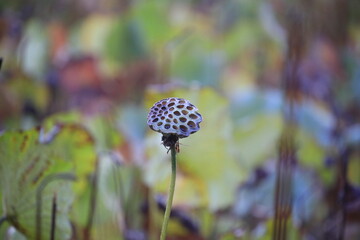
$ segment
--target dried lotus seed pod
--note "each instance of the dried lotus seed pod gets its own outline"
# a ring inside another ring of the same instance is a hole
[[[184,138],[196,132],[200,129],[199,125],[202,120],[202,116],[197,112],[197,108],[187,100],[180,98],[171,97],[159,101],[154,104],[149,113],[147,119],[147,123],[152,130],[159,132],[166,136],[169,135],[175,135],[180,138]]]

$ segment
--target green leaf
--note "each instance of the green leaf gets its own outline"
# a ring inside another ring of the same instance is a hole
[[[49,100],[49,92],[46,86],[37,82],[30,78],[26,76],[20,75],[16,75],[15,77],[10,79],[7,83],[2,86],[11,98],[12,104],[17,105],[21,105],[27,103],[31,104],[40,112],[44,111],[48,104]],[[9,104],[4,97],[4,101],[0,103],[0,107],[7,107],[2,104]]]
[[[141,30],[136,22],[129,18],[121,17],[115,21],[107,36],[107,40],[105,46],[105,53],[108,59],[125,64],[140,58],[145,57],[147,51]]]
[[[349,160],[348,173],[348,178],[349,182],[355,185],[359,186],[360,184],[360,177],[359,173],[360,169],[360,157],[356,153],[352,155]]]
[[[55,114],[47,118],[44,124],[45,129],[49,129],[56,124],[76,124],[83,125],[90,133],[93,137],[96,144],[96,149],[99,153],[119,146],[123,140],[121,133],[117,130],[114,123],[109,116],[97,115],[83,117],[80,113],[74,111],[71,112],[64,112]]]
[[[78,125],[56,125],[47,132],[40,128],[36,128],[25,131],[18,131],[6,132],[0,136],[0,155],[2,158],[0,162],[0,181],[2,192],[2,200],[5,215],[10,217],[10,223],[20,232],[29,238],[34,239],[36,235],[37,223],[36,218],[37,212],[37,196],[41,196],[41,235],[42,239],[49,239],[51,220],[51,214],[52,200],[56,195],[57,203],[56,239],[69,239],[71,235],[71,229],[68,214],[72,202],[74,197],[70,182],[63,180],[70,180],[72,175],[77,176],[77,181],[74,185],[74,189],[78,191],[84,188],[88,174],[93,171],[96,159],[96,155],[93,149],[93,139],[86,130]],[[49,178],[55,178],[60,174],[64,175],[68,174],[64,177],[50,181]]]
[[[208,37],[204,36],[199,33],[189,32],[189,36],[180,44],[174,48],[173,55],[171,61],[171,74],[188,82],[197,81],[206,86],[217,86],[224,68],[225,58],[223,53],[214,47],[215,45]]]
[[[73,28],[72,31],[75,31],[75,40],[77,40],[72,43],[82,51],[97,56],[103,57],[104,43],[105,42],[110,30],[113,26],[114,18],[116,17],[103,14],[91,14],[86,18],[85,18],[81,25],[77,28]]]
[[[334,168],[329,168],[325,167],[326,149],[322,146],[320,144],[317,140],[313,135],[313,132],[309,132],[302,129],[299,129],[298,133],[296,137],[296,142],[298,146],[298,154],[299,162],[305,166],[315,170],[325,183],[333,183],[336,171]]]
[[[144,38],[149,45],[156,49],[160,47],[164,47],[166,43],[174,34],[174,28],[171,27],[171,22],[168,15],[168,4],[160,1],[145,1],[135,5],[132,11],[132,17],[138,24],[140,28],[144,34]]]
[[[245,118],[240,122],[236,125],[235,136],[235,140],[238,146],[235,150],[239,159],[241,166],[249,170],[265,161],[270,157],[275,157],[277,150],[277,144],[281,131],[283,125],[281,115],[278,113],[271,113],[269,114],[258,114],[253,117],[249,118]]]

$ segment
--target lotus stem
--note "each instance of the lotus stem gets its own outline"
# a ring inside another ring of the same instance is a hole
[[[171,180],[169,188],[169,193],[166,206],[162,227],[161,231],[160,240],[165,240],[166,238],[166,236],[167,228],[171,212],[172,205],[175,188],[176,176],[176,152],[175,145],[174,143],[171,147],[170,145],[171,157],[171,170],[172,168],[171,175]]]

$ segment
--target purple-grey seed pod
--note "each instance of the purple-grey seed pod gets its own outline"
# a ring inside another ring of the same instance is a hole
[[[172,134],[176,135],[180,138],[184,138],[196,132],[200,129],[199,125],[202,120],[202,116],[197,112],[197,108],[187,100],[180,98],[171,97],[159,101],[154,104],[149,113],[147,119],[147,123],[152,130],[162,133],[164,135],[168,135]]]

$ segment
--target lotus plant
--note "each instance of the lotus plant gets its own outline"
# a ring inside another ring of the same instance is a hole
[[[171,164],[172,168],[171,175],[171,179],[168,198],[161,231],[160,240],[165,240],[166,236],[167,227],[171,211],[175,187],[176,175],[176,155],[179,151],[179,139],[187,137],[201,129],[199,125],[202,120],[202,116],[198,112],[197,108],[187,100],[181,98],[171,97],[156,102],[151,108],[147,118],[147,123],[151,129],[162,134],[162,143],[171,153]]]

